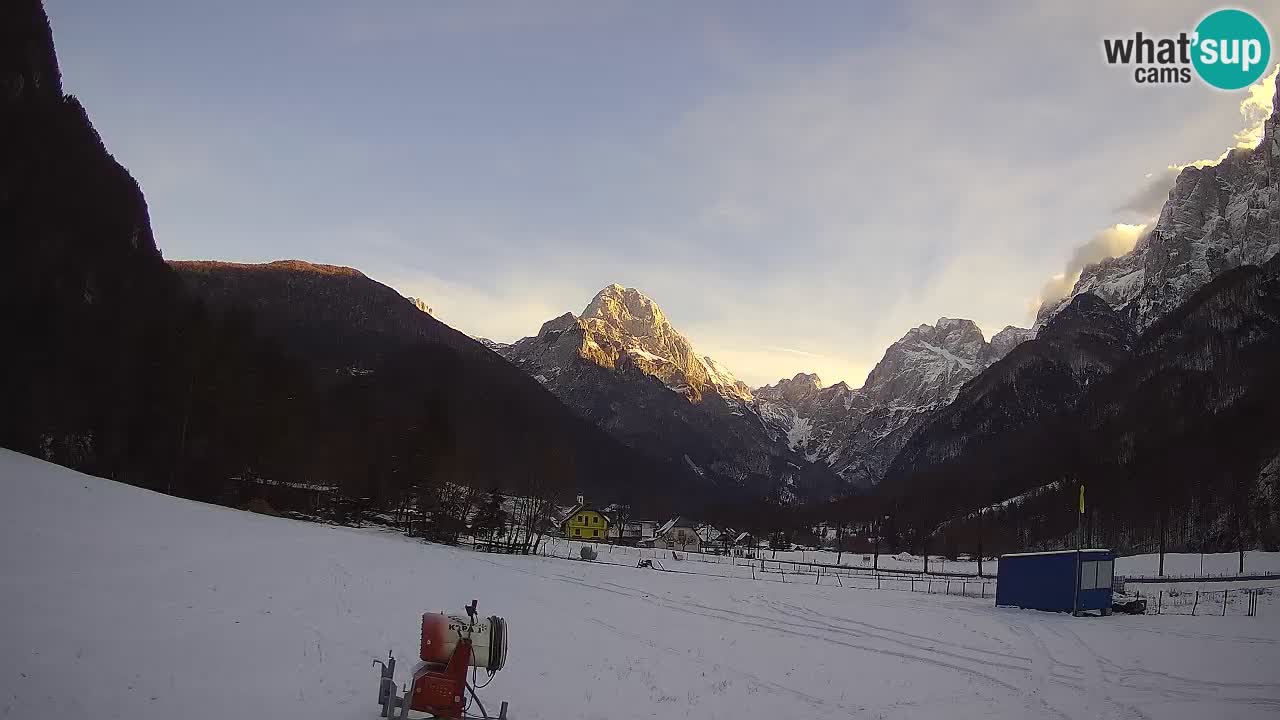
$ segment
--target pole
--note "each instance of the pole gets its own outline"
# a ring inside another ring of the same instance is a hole
[[[982,537],[983,521],[983,509],[979,509],[978,520],[977,555],[977,572],[980,578],[982,575],[983,549]]]
[[[1159,540],[1159,564],[1158,575],[1164,577],[1165,534],[1165,513],[1161,511],[1158,518]]]
[[[1083,517],[1085,505],[1085,487],[1083,482],[1080,487],[1079,496],[1079,511],[1077,515],[1075,570],[1073,586],[1073,616],[1079,615],[1079,588],[1081,580],[1081,548],[1080,544],[1081,536],[1081,521]]]
[[[837,566],[841,563],[843,548],[843,541],[844,523],[838,523],[836,536],[837,542]]]

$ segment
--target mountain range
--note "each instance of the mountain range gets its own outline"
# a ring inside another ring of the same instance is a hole
[[[607,285],[578,314],[564,313],[513,344],[471,338],[435,319],[425,299],[409,298],[353,269],[294,260],[255,265],[202,261],[165,263],[154,239],[143,190],[107,150],[81,103],[63,92],[49,24],[38,0],[15,0],[0,7],[0,228],[13,240],[0,248],[0,296],[12,319],[10,351],[0,355],[0,444],[89,472],[200,499],[219,499],[229,483],[260,478],[335,485],[360,502],[439,504],[428,492],[461,485],[563,495],[577,491],[659,512],[724,513],[726,507],[756,503],[756,524],[782,523],[783,512],[805,507],[830,516],[852,507],[892,515],[897,539],[965,543],[989,521],[1011,547],[1059,543],[1071,529],[1070,496],[1086,483],[1105,539],[1119,549],[1141,546],[1178,519],[1177,543],[1280,543],[1280,285],[1280,86],[1257,148],[1233,150],[1217,163],[1182,169],[1158,218],[1130,252],[1085,268],[1068,296],[1044,303],[1031,330],[1007,326],[988,340],[973,321],[945,318],[910,329],[889,348],[858,389],[805,373],[753,390],[677,331],[658,304],[635,288]]]
[[[879,483],[890,461],[914,431],[935,412],[951,403],[962,386],[1031,335],[1030,330],[1009,326],[987,341],[973,321],[941,318],[934,325],[920,324],[890,346],[859,389],[851,389],[844,381],[824,388],[815,374],[802,374],[756,390],[757,410],[770,430],[811,461],[824,462],[854,487],[867,488]]]
[[[1128,254],[1087,267],[1068,296],[1044,303],[1033,330],[1008,326],[987,340],[972,320],[944,318],[913,328],[888,348],[860,388],[841,382],[824,387],[816,375],[804,373],[752,390],[675,329],[659,305],[641,291],[615,284],[603,288],[578,315],[569,312],[545,322],[536,333],[511,344],[477,341],[521,369],[576,412],[627,445],[664,460],[681,463],[714,486],[791,503],[819,501],[872,489],[890,475],[893,489],[911,483],[903,478],[932,471],[931,458],[964,455],[966,444],[955,445],[957,427],[982,428],[983,434],[1039,422],[1043,410],[1070,410],[1094,382],[1125,363],[1137,336],[1226,269],[1267,261],[1280,245],[1276,228],[1275,116],[1268,121],[1258,149],[1232,151],[1217,165],[1186,168],[1178,178],[1158,221]],[[1013,483],[998,492],[1021,493],[1024,483]]]

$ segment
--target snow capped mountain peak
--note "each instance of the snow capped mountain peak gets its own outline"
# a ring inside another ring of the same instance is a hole
[[[576,325],[577,319],[572,313],[567,312],[560,316],[544,322],[540,328],[537,337],[542,338],[546,336],[550,333],[558,333]]]
[[[1021,328],[1010,325],[995,334],[990,341],[990,362],[994,363],[1006,355],[1019,344],[1034,337],[1035,333],[1033,329]]]
[[[714,390],[725,398],[746,402],[752,399],[751,390],[726,368],[710,358],[697,353],[691,342],[674,328],[658,304],[639,290],[614,283],[600,290],[578,316],[567,313],[544,323],[537,336],[515,344],[507,354],[526,364],[549,365],[542,374],[550,378],[569,365],[568,353],[605,368],[633,367],[660,380],[671,389],[697,402],[707,390]],[[545,350],[567,341],[562,357],[542,361]],[[525,342],[537,339],[541,346]]]
[[[877,483],[896,452],[931,413],[952,402],[962,385],[1032,335],[1030,330],[1009,326],[986,343],[980,328],[972,320],[941,318],[933,325],[925,324],[912,328],[888,348],[861,388],[851,390],[844,381],[823,389],[816,375],[802,374],[755,391],[758,409],[767,426],[810,460],[824,462],[849,482],[865,486]]]
[[[775,384],[762,387],[753,392],[756,397],[771,400],[788,402],[794,405],[810,399],[818,393],[821,388],[821,380],[816,374],[808,373],[798,373],[793,378],[780,380]]]
[[[974,321],[940,318],[935,325],[924,324],[912,329],[887,349],[882,359],[870,373],[862,389],[868,396],[884,402],[908,399],[915,404],[930,404],[952,396],[962,383],[982,369],[981,360],[988,347],[980,329]]]
[[[635,288],[626,288],[616,283],[608,286],[598,292],[580,315],[583,320],[596,319],[617,328],[634,337],[661,336],[674,332],[662,309],[650,298]]]

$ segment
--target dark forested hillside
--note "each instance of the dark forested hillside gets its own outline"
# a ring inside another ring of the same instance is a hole
[[[253,312],[262,330],[302,354],[313,364],[341,368],[379,358],[390,349],[419,342],[451,348],[479,361],[493,363],[499,359],[478,342],[436,319],[390,288],[372,280],[356,269],[292,260],[260,264],[249,264],[209,261],[178,261],[170,263],[193,294],[218,307],[239,306]],[[335,332],[340,334],[342,342],[335,342]]]
[[[0,421],[0,439],[6,445],[116,476],[131,476],[166,453],[138,430],[165,411],[163,393],[149,381],[171,347],[175,319],[181,312],[177,279],[165,268],[151,235],[146,205],[135,181],[107,152],[78,100],[62,94],[47,18],[36,0],[14,0],[0,8],[0,182],[0,294],[9,324],[7,350],[0,357],[4,414]]]
[[[171,263],[189,289],[213,308],[228,310],[239,307],[254,315],[262,331],[310,368],[327,392],[335,392],[349,402],[364,403],[363,413],[401,405],[416,393],[429,399],[438,421],[446,424],[451,467],[461,481],[484,487],[517,487],[543,467],[568,491],[573,489],[630,500],[643,487],[644,502],[668,508],[678,497],[683,505],[707,501],[708,484],[686,467],[653,459],[625,446],[569,409],[536,381],[478,342],[420,311],[410,300],[353,269],[291,261],[254,265],[200,261]],[[370,463],[387,454],[372,449]],[[367,444],[354,441],[352,452]]]

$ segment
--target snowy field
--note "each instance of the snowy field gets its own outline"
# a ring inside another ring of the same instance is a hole
[[[1266,718],[1280,715],[1280,604],[1267,597],[1258,617],[1136,617],[1084,618],[995,608],[985,599],[677,574],[551,558],[500,556],[428,545],[387,533],[326,527],[183,501],[79,474],[5,451],[0,455],[0,718],[85,717],[180,720],[376,718],[376,673],[369,664],[391,649],[402,659],[401,679],[416,654],[418,616],[425,610],[452,609],[476,597],[482,613],[506,616],[512,629],[508,665],[482,694],[492,707],[507,698],[514,718],[924,718]]]

